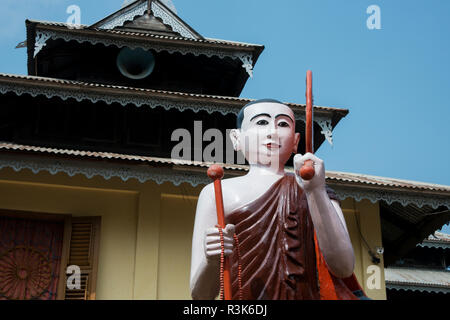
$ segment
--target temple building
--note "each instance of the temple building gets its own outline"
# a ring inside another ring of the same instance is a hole
[[[419,244],[407,254],[397,260],[389,267],[385,268],[387,296],[388,300],[409,299],[421,299],[444,300],[449,301],[450,295],[450,235],[436,231]]]
[[[25,21],[28,76],[0,73],[0,299],[190,299],[189,284],[191,243],[197,198],[202,188],[210,182],[205,170],[214,162],[224,163],[225,178],[245,174],[248,167],[232,149],[226,133],[235,126],[236,115],[243,106],[252,100],[239,97],[265,47],[261,45],[207,38],[184,22],[166,1],[136,0],[92,25],[75,26],[70,24],[29,20]],[[410,252],[427,236],[450,220],[450,187],[360,174],[327,171],[327,183],[340,198],[356,257],[355,274],[368,296],[374,299],[386,299],[385,269]],[[314,106],[314,144],[317,150],[322,143],[331,143],[333,130],[349,111],[343,108]],[[298,130],[304,136],[305,104],[285,102],[293,109]],[[183,142],[187,147],[174,155],[174,150]],[[180,141],[183,134],[191,136],[193,141]],[[301,141],[298,152],[303,153],[306,145]],[[80,285],[73,280],[80,271]]]

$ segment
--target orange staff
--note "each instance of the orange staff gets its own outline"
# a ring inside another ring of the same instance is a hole
[[[306,148],[305,153],[313,153],[313,106],[312,83],[312,71],[308,69],[306,80],[306,120],[305,132]],[[314,163],[312,160],[306,160],[303,165],[300,169],[300,175],[303,180],[310,180],[315,176]]]
[[[232,300],[231,280],[229,259],[224,256],[223,238],[222,231],[219,229],[224,229],[226,225],[225,224],[224,211],[222,190],[221,181],[224,175],[224,171],[222,167],[218,165],[212,165],[207,172],[208,176],[214,181],[215,198],[216,202],[217,217],[219,230],[221,237],[221,245],[222,249],[221,258],[221,267],[220,273],[221,291],[223,295],[224,300]]]

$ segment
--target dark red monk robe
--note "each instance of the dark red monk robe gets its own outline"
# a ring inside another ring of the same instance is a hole
[[[235,224],[238,238],[241,257],[242,275],[242,296],[244,300],[264,299],[268,300],[289,299],[301,300],[322,299],[359,299],[353,292],[358,290],[362,291],[354,276],[347,279],[338,279],[329,273],[322,255],[316,241],[314,228],[309,212],[306,196],[295,180],[295,175],[287,174],[279,180],[262,196],[256,200],[232,212],[227,219],[227,223]],[[238,300],[238,266],[236,249],[230,257],[231,265],[233,299]],[[338,199],[334,192],[327,188],[330,199]]]

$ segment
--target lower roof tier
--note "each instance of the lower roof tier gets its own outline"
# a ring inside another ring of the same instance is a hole
[[[339,198],[348,209],[354,206],[356,201],[366,201],[365,209],[371,201],[373,208],[379,208],[381,224],[382,241],[384,248],[384,264],[389,265],[412,250],[435,230],[450,220],[450,186],[439,185],[352,173],[326,171],[326,182],[336,193]],[[183,184],[195,187],[207,184],[211,182],[206,173],[212,162],[198,161],[106,152],[93,149],[88,151],[73,149],[67,149],[0,142],[0,175],[14,176],[24,170],[30,170],[34,173],[66,174],[71,177],[75,175],[81,175],[87,178],[100,177],[107,180],[114,178],[124,181],[136,180],[142,183],[152,181],[158,184],[169,183],[179,186]],[[244,175],[249,170],[247,165],[223,164],[226,178]],[[353,211],[347,214],[355,215],[356,220],[363,212]],[[286,171],[292,173],[292,167],[287,167]]]

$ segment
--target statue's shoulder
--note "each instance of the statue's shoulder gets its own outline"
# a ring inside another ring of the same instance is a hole
[[[228,199],[228,195],[235,193],[238,188],[243,184],[245,180],[242,175],[238,177],[234,177],[232,178],[222,179],[221,181],[223,197]],[[215,195],[214,184],[212,181],[211,183],[207,184],[201,191],[199,198],[205,198],[209,199]]]
[[[221,182],[222,188],[222,192],[225,214],[232,212],[236,208],[240,206],[249,200],[247,198],[252,194],[249,194],[249,190],[252,190],[245,178],[241,177],[236,177],[224,179]],[[198,201],[202,204],[208,207],[215,207],[215,196],[214,183],[210,183],[204,187],[200,193]]]

